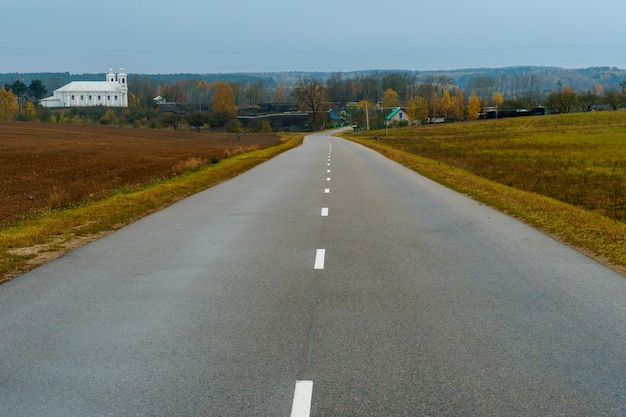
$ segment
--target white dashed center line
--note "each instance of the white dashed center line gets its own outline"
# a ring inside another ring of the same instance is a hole
[[[315,262],[314,265],[314,269],[317,270],[322,270],[324,269],[325,257],[325,249],[317,249],[316,254]]]
[[[291,417],[310,417],[313,385],[313,381],[297,381],[296,383],[291,413]],[[314,270],[324,270],[326,249],[317,249],[314,264]],[[329,217],[329,208],[324,206],[321,210],[321,217]],[[329,151],[328,162],[327,166],[330,166],[332,145],[330,145]],[[330,188],[325,188],[324,193],[329,195],[330,191]],[[331,181],[331,177],[326,177],[327,182]],[[327,168],[327,173],[330,174],[331,170]]]
[[[311,402],[312,398],[313,381],[297,381],[296,383],[291,413],[291,417],[309,417],[310,415]]]

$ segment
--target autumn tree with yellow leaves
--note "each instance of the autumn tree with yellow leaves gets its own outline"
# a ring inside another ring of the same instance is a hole
[[[416,108],[416,119],[422,123],[424,123],[428,121],[429,115],[429,104],[427,100],[423,97],[419,96],[417,101]]]
[[[397,92],[390,88],[386,89],[383,94],[382,106],[385,108],[395,108],[400,106],[400,101],[399,101]]]
[[[493,94],[492,101],[494,104],[496,112],[496,119],[498,116],[498,109],[501,108],[504,102],[504,99],[501,93],[497,92]]]
[[[415,120],[417,111],[417,107],[412,97],[407,104],[406,113],[409,118],[411,121]]]
[[[475,90],[473,90],[469,99],[468,104],[467,112],[469,120],[475,120],[479,119],[481,106],[480,100],[477,95]]]
[[[22,113],[23,120],[28,121],[35,121],[37,118],[36,109],[34,103],[30,101],[28,101],[24,106],[23,115]]]
[[[445,121],[447,122],[448,117],[452,112],[452,98],[448,89],[444,91],[441,101],[444,113]]]
[[[455,93],[454,97],[452,97],[452,113],[456,121],[461,121],[465,119],[465,98],[461,90],[457,89]]]
[[[17,114],[19,109],[16,96],[10,91],[5,90],[4,88],[0,88],[0,121],[9,121],[14,119]]]

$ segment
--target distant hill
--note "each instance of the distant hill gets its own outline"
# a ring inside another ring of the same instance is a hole
[[[463,88],[474,79],[478,78],[519,77],[536,77],[543,91],[550,91],[560,85],[567,85],[579,91],[589,90],[599,83],[605,90],[620,89],[620,83],[626,80],[626,70],[610,67],[598,67],[579,69],[567,69],[555,67],[543,67],[521,66],[523,67],[484,68],[432,71],[374,70],[346,72],[341,74],[346,78],[352,78],[362,76],[382,77],[385,73],[394,72],[418,76],[418,80],[423,80],[430,76],[437,77],[448,77],[453,80],[455,84]],[[183,80],[203,80],[207,82],[223,81],[234,82],[244,85],[262,80],[267,87],[273,87],[277,85],[294,85],[300,78],[307,77],[324,80],[330,76],[332,72],[287,72],[253,73],[197,74],[133,74],[129,68],[129,86],[135,77],[146,79],[157,85],[171,84]],[[32,80],[37,79],[43,81],[49,93],[58,88],[72,81],[97,80],[104,80],[106,73],[82,74],[65,73],[6,73],[0,74],[0,85],[10,84],[19,78],[28,85]]]
[[[485,68],[473,68],[453,70],[423,71],[386,70],[370,71],[357,71],[343,74],[347,76],[368,75],[379,75],[391,72],[405,73],[418,76],[418,80],[424,80],[430,77],[448,77],[453,80],[455,84],[462,88],[466,87],[473,78],[491,78],[496,79],[503,76],[511,78],[516,77],[528,77],[535,76],[539,80],[542,90],[551,91],[559,85],[568,86],[580,91],[589,90],[599,83],[605,90],[620,89],[620,83],[626,81],[626,70],[613,67],[593,67],[581,69],[568,69],[551,67],[517,66],[519,67]],[[330,73],[318,77],[322,79],[327,77]]]
[[[550,91],[560,84],[569,86],[579,91],[589,90],[598,84],[602,85],[605,90],[616,89],[620,88],[620,83],[626,80],[626,70],[610,67],[596,67],[581,69],[566,69],[555,67],[505,67],[507,68],[483,69],[466,69],[450,71],[439,71],[431,73],[437,75],[447,75],[454,79],[456,84],[463,87],[473,78],[477,77],[498,78],[501,74],[509,77],[522,76],[535,76],[540,80],[543,91]]]

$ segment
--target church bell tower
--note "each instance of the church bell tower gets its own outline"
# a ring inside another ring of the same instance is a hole
[[[128,107],[128,93],[127,76],[122,67],[117,75],[117,82],[119,85],[120,91],[121,107]]]
[[[115,83],[116,81],[116,77],[114,73],[113,72],[112,68],[109,68],[109,71],[106,77],[106,81],[111,83]]]
[[[117,75],[117,81],[123,89],[127,89],[127,76],[125,73],[123,68],[121,68],[119,73]]]

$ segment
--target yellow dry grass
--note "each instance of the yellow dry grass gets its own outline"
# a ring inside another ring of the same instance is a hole
[[[233,177],[277,155],[302,143],[303,135],[296,135],[287,138],[279,145],[227,158],[214,165],[202,166],[196,161],[189,161],[182,174],[170,179],[131,189],[120,189],[108,197],[67,209],[50,211],[30,220],[23,221],[11,226],[0,228],[0,284],[88,242],[96,239],[146,215],[163,208],[183,198],[208,188]]]
[[[598,210],[588,210],[533,192],[523,190],[485,178],[437,159],[432,153],[427,158],[407,150],[403,143],[381,137],[381,141],[370,139],[385,132],[372,132],[368,135],[345,134],[346,138],[367,146],[431,179],[528,223],[556,239],[565,243],[621,273],[626,274],[626,224],[608,217]],[[518,140],[517,145],[532,136],[534,141],[545,140],[547,136],[541,134],[546,131],[558,134],[559,138],[550,140],[564,140],[563,124],[577,131],[576,136],[581,141],[577,150],[591,161],[597,160],[608,151],[596,142],[594,148],[582,141],[584,131],[596,137],[599,130],[606,142],[613,142],[619,145],[625,143],[626,131],[624,127],[625,113],[610,113],[604,116],[592,115],[583,116],[531,118],[524,120],[514,120],[471,123],[459,123],[454,126],[449,125],[399,130],[390,133],[417,141],[425,135],[433,135],[436,129],[447,130],[446,135],[456,135],[459,140],[463,137],[477,137],[481,139],[490,135],[497,141]],[[531,127],[529,131],[524,131],[523,124]],[[455,147],[454,143],[448,142],[446,146]],[[615,122],[611,128],[607,122]],[[590,146],[586,153],[584,146]]]

